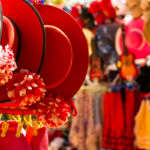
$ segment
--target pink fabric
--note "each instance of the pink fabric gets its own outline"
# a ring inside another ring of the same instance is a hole
[[[142,36],[141,34],[135,31],[131,31],[133,32],[129,32],[126,36],[125,42],[127,47],[133,49],[138,49],[141,45],[143,41]]]
[[[87,130],[86,145],[86,150],[97,150],[97,144],[96,146],[97,142],[97,138],[94,130],[95,125],[94,127],[95,123],[94,125],[94,98],[93,94],[89,94],[88,96],[89,100],[88,107],[88,117]]]
[[[85,125],[87,121],[87,115],[84,116],[84,113],[88,113],[87,112],[84,108],[85,105],[86,107],[88,106],[83,104],[85,104],[84,100],[86,99],[87,102],[87,97],[85,93],[83,93],[81,94],[76,95],[75,99],[74,101],[78,112],[77,116],[73,118],[70,131],[69,135],[69,139],[73,147],[78,149],[79,150],[85,150]],[[85,116],[85,120],[84,118]]]
[[[48,140],[47,127],[43,127],[39,129],[38,130],[38,135],[37,136],[33,136],[33,137],[31,141],[30,145],[32,149],[33,150],[49,150],[48,144]]]

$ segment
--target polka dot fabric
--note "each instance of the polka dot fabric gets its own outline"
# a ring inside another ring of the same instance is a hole
[[[135,112],[135,92],[127,91],[126,92],[126,96],[125,103],[123,103],[121,95],[119,92],[109,93],[105,93],[104,100],[104,121],[103,140],[103,148],[107,149],[124,150],[133,150],[133,144],[134,136],[133,131]]]
[[[112,97],[113,100],[112,103],[113,108],[112,111],[113,114],[112,119],[111,121],[113,122],[114,134],[114,145],[113,149],[117,149],[119,150],[124,149],[124,136],[123,138],[124,132],[124,119],[123,114],[124,116],[123,107],[121,96],[119,92],[115,92],[117,93],[111,93],[113,94]]]
[[[110,102],[109,104],[110,93],[105,93],[104,98],[104,123],[103,138],[103,148],[109,148],[110,138],[109,140],[110,126],[111,126],[110,123]]]
[[[126,128],[125,136],[125,140],[126,150],[133,150],[134,135],[133,131],[134,125],[135,109],[135,99],[134,92],[127,91],[126,94],[125,110],[125,130]]]

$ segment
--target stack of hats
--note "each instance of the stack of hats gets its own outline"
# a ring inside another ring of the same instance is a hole
[[[55,7],[49,5],[35,4],[37,3],[31,4],[25,0],[1,0],[0,23],[1,43],[0,52],[1,50],[0,73],[0,113],[18,114],[22,115],[29,114],[37,114],[39,120],[49,127],[56,127],[61,125],[66,121],[69,114],[76,115],[76,110],[72,113],[72,108],[76,109],[71,99],[76,93],[82,84],[86,75],[88,66],[88,50],[86,40],[81,28],[69,14]]]

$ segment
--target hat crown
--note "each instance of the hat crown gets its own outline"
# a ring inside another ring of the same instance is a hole
[[[20,39],[18,42],[18,36],[17,32],[19,32],[19,30],[16,25],[14,27],[14,25],[7,17],[3,16],[3,24],[2,35],[1,44],[4,48],[8,43],[10,49],[13,49],[13,54],[14,52],[15,58],[17,56],[18,44],[20,44]]]

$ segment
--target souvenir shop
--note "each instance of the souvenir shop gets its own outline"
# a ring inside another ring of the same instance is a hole
[[[150,150],[150,28],[150,0],[42,0],[0,0],[0,150]]]

